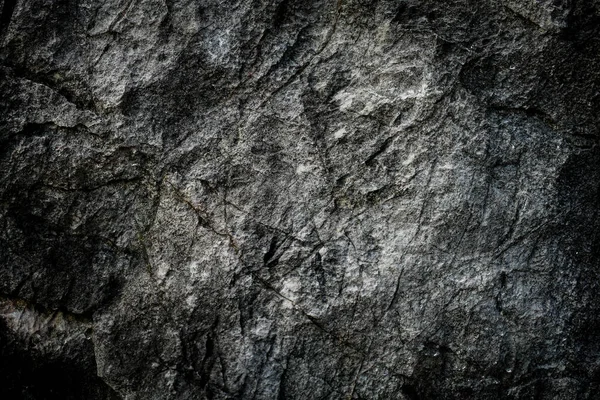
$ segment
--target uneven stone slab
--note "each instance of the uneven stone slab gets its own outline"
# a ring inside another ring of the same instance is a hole
[[[599,292],[600,120],[600,1],[350,0],[187,1],[130,0],[80,1],[3,0],[0,17],[0,398],[173,399],[595,399],[600,388]]]

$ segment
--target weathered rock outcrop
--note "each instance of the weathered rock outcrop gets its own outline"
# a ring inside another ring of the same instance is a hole
[[[596,399],[600,390],[600,135],[600,2],[595,0],[231,0],[3,0],[0,26],[0,398],[9,399]]]

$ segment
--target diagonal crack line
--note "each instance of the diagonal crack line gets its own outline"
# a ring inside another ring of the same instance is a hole
[[[72,93],[68,93],[64,88],[54,87],[55,83],[48,78],[40,74],[27,69],[21,66],[15,65],[9,62],[0,64],[0,67],[8,69],[12,73],[14,78],[25,80],[34,84],[42,86],[53,93],[61,97],[66,102],[74,106],[78,110],[82,111],[83,110],[91,112],[98,118],[98,115],[95,110],[87,106],[85,101],[83,99],[73,96]]]
[[[168,180],[164,181],[171,187],[175,194],[176,199],[183,203],[196,214],[199,224],[204,227],[208,229],[217,235],[228,239],[231,246],[236,249],[238,248],[236,241],[232,234],[226,230],[225,231],[221,231],[214,226],[207,211],[194,204],[191,199],[187,198],[173,183]]]
[[[229,205],[246,216],[259,225],[270,230],[281,233],[287,238],[289,238],[301,244],[307,244],[308,242],[295,236],[291,233],[280,228],[271,225],[261,221],[252,216],[252,214],[241,207],[232,202],[228,200],[225,200],[225,204]]]
[[[350,350],[360,357],[362,360],[361,364],[369,358],[371,345],[374,339],[372,338],[367,350],[360,349],[349,343],[325,327],[321,321],[308,313],[294,301],[281,293],[272,285],[264,279],[260,277],[254,272],[250,272],[250,275],[255,279],[266,289],[285,301],[289,302],[294,308],[297,311],[311,323],[317,327],[316,328],[334,340],[333,341],[342,347]],[[372,363],[386,369],[393,375],[399,377],[405,381],[410,381],[412,378],[406,374],[400,373],[384,363],[376,361]]]
[[[315,52],[309,60],[302,65],[280,86],[271,93],[269,95],[258,107],[258,109],[262,109],[266,105],[280,92],[296,80],[330,44],[332,38],[336,31],[340,16],[340,11],[342,3],[342,0],[337,0],[336,5],[336,9],[333,23],[320,47]]]

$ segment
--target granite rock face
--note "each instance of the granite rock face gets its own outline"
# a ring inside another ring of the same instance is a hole
[[[0,24],[0,398],[9,399],[597,399],[600,392],[600,135],[600,0],[251,0],[229,1],[205,0],[2,0]]]

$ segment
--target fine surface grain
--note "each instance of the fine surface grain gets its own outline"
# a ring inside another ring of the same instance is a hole
[[[54,0],[0,0],[0,399],[554,399],[599,399],[600,374],[600,1],[594,0]]]

